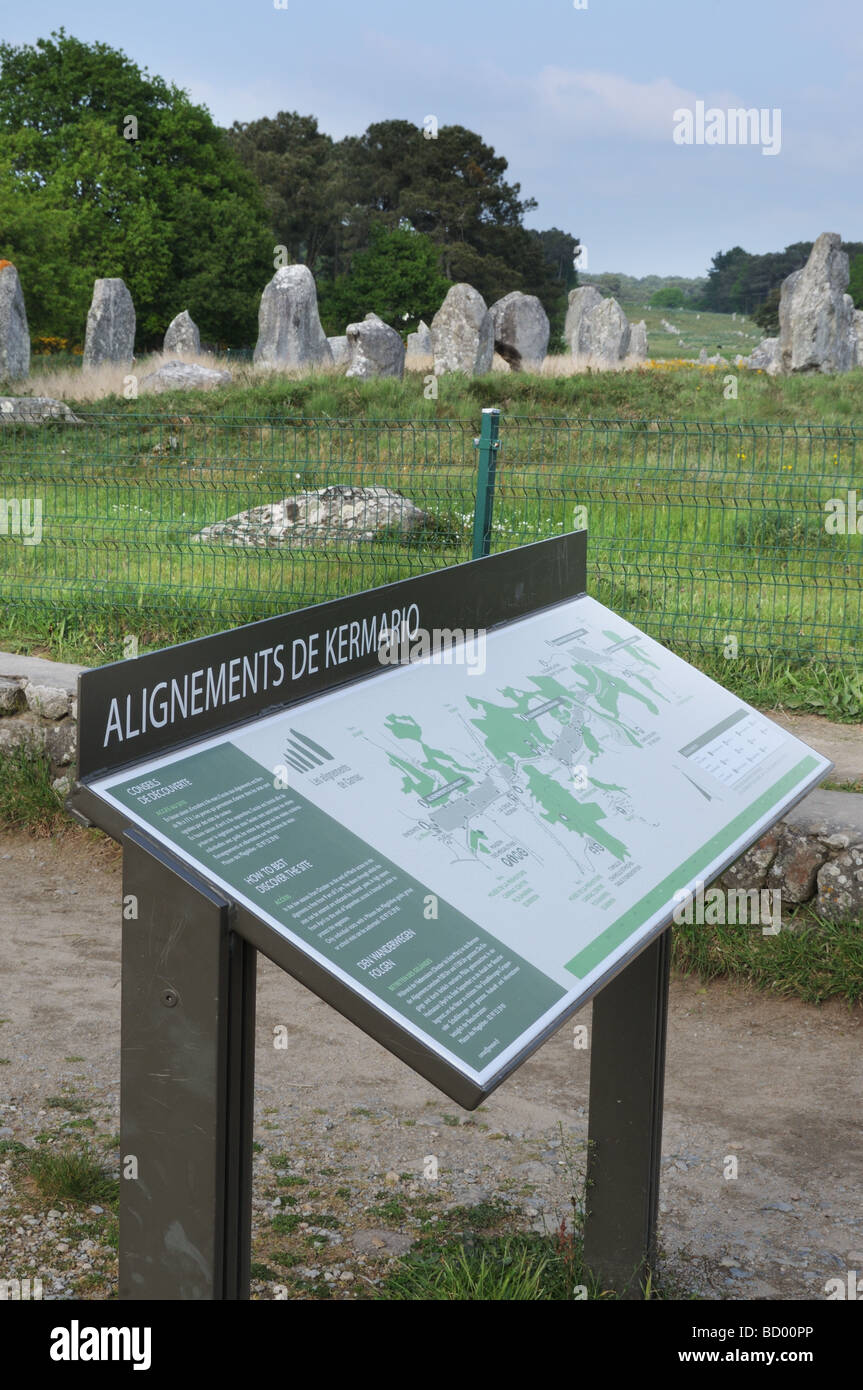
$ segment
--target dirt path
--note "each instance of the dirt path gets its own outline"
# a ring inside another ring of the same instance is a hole
[[[661,1202],[661,1241],[671,1269],[712,1297],[792,1299],[822,1297],[826,1279],[863,1267],[863,1155],[860,1143],[863,1015],[838,1004],[817,1008],[729,987],[676,979],[672,986]],[[341,1233],[327,1237],[343,1255],[335,1277],[350,1280],[361,1241],[356,1229],[376,1224],[367,1211],[384,1188],[408,1201],[432,1186],[422,1178],[426,1156],[438,1158],[437,1196],[447,1206],[502,1194],[522,1208],[525,1226],[550,1226],[568,1209],[572,1183],[564,1156],[586,1140],[589,1054],[573,1048],[572,1024],[566,1026],[473,1116],[468,1116],[264,959],[259,966],[256,1137],[262,1145],[254,1194],[257,1225],[273,1214],[266,1160],[275,1151],[296,1155],[300,1169],[316,1175],[322,1167],[350,1194]],[[99,1131],[118,1128],[120,862],[114,846],[74,833],[58,845],[14,835],[0,841],[0,1053],[6,1063],[0,1071],[0,1135],[30,1144],[55,1113],[44,1104],[69,1084],[90,1096]],[[14,1198],[9,1182],[0,1187],[0,1237],[9,1224],[1,1208]],[[288,1050],[273,1048],[273,1029],[288,1027]],[[738,1178],[723,1177],[727,1156],[738,1158]],[[56,1297],[75,1286],[55,1280]],[[312,1206],[301,1210],[313,1230]]]

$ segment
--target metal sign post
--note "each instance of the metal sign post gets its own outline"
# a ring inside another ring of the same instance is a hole
[[[121,1036],[121,1154],[119,1290],[123,1299],[211,1300],[248,1298],[249,1285],[256,952],[231,926],[232,904],[165,849],[135,827],[124,834]]]
[[[711,882],[826,774],[831,764],[586,595],[586,539],[580,531],[85,673],[79,681],[79,763],[70,809],[124,845],[120,1282],[122,1298],[235,1299],[249,1296],[255,953],[259,950],[467,1110],[477,1106],[588,1000],[594,1000],[585,1257],[606,1286],[637,1298],[653,1258],[659,1176],[669,937],[674,902],[701,876]]]
[[[588,1144],[584,1236],[585,1264],[604,1285],[627,1298],[640,1298],[655,1260],[659,1190],[671,932],[669,928],[597,995],[593,1002]]]

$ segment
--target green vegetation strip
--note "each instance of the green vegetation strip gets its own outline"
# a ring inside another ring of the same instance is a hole
[[[682,974],[696,974],[703,982],[721,977],[753,986],[766,993],[819,1005],[829,999],[842,999],[851,1007],[863,1003],[863,926],[859,923],[830,923],[802,908],[777,936],[764,937],[759,929],[730,925],[678,925],[673,928],[673,967]]]

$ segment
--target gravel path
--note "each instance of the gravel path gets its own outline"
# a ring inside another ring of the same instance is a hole
[[[509,1227],[552,1230],[568,1214],[581,1175],[587,1128],[589,1052],[573,1047],[573,1023],[566,1026],[481,1108],[469,1116],[264,959],[259,964],[254,1207],[254,1297],[355,1297],[374,1286],[427,1222],[452,1222],[454,1207],[477,1207],[472,1224],[502,1219],[492,1204],[503,1201]],[[833,1003],[819,1008],[726,986],[677,979],[672,983],[660,1232],[667,1273],[710,1298],[822,1299],[826,1280],[863,1265],[863,1167],[858,1129],[863,1087],[861,1012]],[[106,1210],[47,1203],[21,1171],[13,1146],[105,1140],[117,1157],[118,1106],[120,857],[111,842],[74,831],[56,843],[9,835],[0,841],[0,1097],[0,1241],[5,1247],[0,1278],[42,1278],[44,1298],[105,1297],[116,1293],[115,1225]],[[287,1027],[288,1048],[274,1048],[275,1029]],[[737,1179],[723,1177],[729,1155],[738,1158]]]

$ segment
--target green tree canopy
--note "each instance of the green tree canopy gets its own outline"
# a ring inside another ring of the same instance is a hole
[[[277,244],[286,246],[292,261],[305,263],[314,275],[326,269],[334,254],[339,210],[335,205],[334,182],[338,166],[331,137],[318,130],[317,118],[292,112],[279,112],[276,116],[245,123],[235,122],[227,134],[239,158],[255,177],[263,191],[271,224]]]
[[[678,286],[669,286],[656,291],[650,298],[650,306],[656,308],[667,308],[671,309],[683,307],[685,300],[684,290]]]
[[[542,231],[530,230],[529,235],[539,241],[547,264],[555,282],[559,284],[567,294],[578,285],[578,273],[575,263],[575,258],[580,246],[579,239],[557,228],[552,228]]]
[[[564,232],[528,232],[522,218],[536,207],[534,200],[522,198],[519,185],[506,181],[507,162],[477,134],[461,126],[441,126],[430,139],[422,127],[401,119],[374,123],[364,133],[334,143],[318,131],[315,118],[282,112],[274,119],[233,126],[229,136],[244,163],[264,183],[277,237],[296,259],[303,259],[317,275],[325,302],[336,304],[325,284],[353,271],[355,259],[370,247],[373,229],[379,226],[390,232],[408,227],[424,235],[435,248],[440,272],[448,282],[468,281],[491,303],[515,288],[539,296],[551,317],[564,315],[567,289],[572,287],[572,255],[578,241]]]
[[[719,252],[714,256],[703,297],[702,307],[717,312],[738,312],[755,315],[755,310],[767,301],[772,290],[779,289],[787,276],[805,265],[813,246],[812,241],[790,244],[783,251],[753,255],[738,246],[727,252]],[[863,250],[861,243],[843,242],[843,248],[852,258]],[[769,309],[766,316],[772,320],[772,314]]]
[[[348,323],[359,321],[369,312],[377,313],[384,321],[401,332],[413,331],[421,318],[428,322],[440,306],[449,288],[449,283],[438,270],[438,251],[427,237],[406,227],[389,231],[376,224],[372,227],[369,247],[353,256],[350,273],[338,276],[333,283],[322,285],[320,309],[323,322],[328,333],[341,334]]]
[[[778,336],[780,327],[779,322],[779,307],[781,296],[781,286],[775,286],[769,293],[764,301],[756,309],[752,315],[754,321],[768,337]]]
[[[193,104],[184,92],[139,68],[121,52],[101,43],[85,44],[61,30],[29,47],[0,43],[0,255],[15,262],[21,277],[32,332],[82,340],[94,278],[122,275],[136,305],[139,345],[155,345],[172,317],[186,307],[200,326],[203,338],[251,341],[260,291],[273,271],[273,240],[262,195],[205,108]]]

